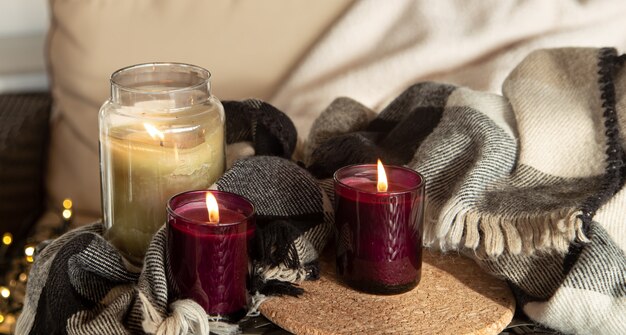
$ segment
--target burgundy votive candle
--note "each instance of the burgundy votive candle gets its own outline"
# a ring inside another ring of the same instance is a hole
[[[395,294],[408,291],[417,286],[421,278],[423,219],[424,179],[420,174],[411,169],[397,166],[385,166],[382,178],[377,174],[382,165],[378,168],[375,164],[352,165],[337,170],[334,176],[335,198],[335,222],[337,230],[336,257],[337,274],[348,286],[361,291],[377,294]],[[387,189],[379,188],[379,179],[384,180],[386,176]]]
[[[174,294],[179,298],[190,298],[200,304],[209,316],[223,316],[226,320],[235,321],[244,316],[247,309],[247,297],[246,282],[248,274],[248,246],[255,229],[254,205],[242,196],[230,192],[212,191],[192,191],[181,193],[172,197],[167,203],[168,259],[168,274],[171,278]],[[210,195],[214,196],[217,203],[211,200]],[[215,206],[219,211],[215,215]]]

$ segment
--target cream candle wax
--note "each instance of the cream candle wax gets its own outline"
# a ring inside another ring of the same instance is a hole
[[[202,85],[202,76],[198,80],[201,85],[193,85],[196,67],[168,64],[167,69],[158,68],[156,77],[166,77],[183,70],[182,79],[190,81],[191,88],[184,87],[185,83],[172,86],[172,81],[152,83],[154,75],[143,79],[128,92],[112,92],[112,101],[118,95],[128,94],[127,101],[120,98],[117,105],[101,112],[100,120],[101,164],[104,220],[107,228],[105,237],[131,261],[138,264],[142,262],[145,251],[153,235],[163,224],[166,218],[164,207],[168,199],[173,195],[186,190],[208,188],[223,172],[225,167],[224,138],[224,115],[222,105],[208,93],[208,85]],[[138,69],[142,71],[155,71],[154,67]],[[174,76],[178,81],[182,76]],[[131,80],[136,81],[141,75]]]

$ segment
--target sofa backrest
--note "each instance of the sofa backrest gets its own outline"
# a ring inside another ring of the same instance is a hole
[[[268,98],[313,44],[350,4],[352,0],[291,1],[283,0],[247,1],[217,0],[210,1],[178,0],[105,1],[101,0],[51,0],[52,25],[48,37],[48,59],[54,105],[51,121],[51,142],[47,181],[47,188],[53,204],[60,204],[63,198],[72,198],[76,215],[97,217],[100,213],[100,183],[98,159],[98,128],[97,117],[99,108],[109,95],[109,77],[114,70],[133,64],[158,61],[184,62],[202,66],[211,71],[213,93],[220,99]]]

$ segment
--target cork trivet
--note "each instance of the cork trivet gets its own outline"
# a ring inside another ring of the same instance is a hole
[[[497,334],[503,330],[512,319],[515,307],[514,298],[506,283],[488,275],[471,260],[457,255],[442,255],[424,250],[421,282],[415,289],[403,294],[388,296],[380,296],[357,292],[337,281],[334,269],[334,261],[322,260],[321,265],[321,276],[320,280],[301,283],[305,292],[300,298],[288,297],[277,297],[264,302],[260,308],[261,313],[270,320],[281,327],[296,334]]]

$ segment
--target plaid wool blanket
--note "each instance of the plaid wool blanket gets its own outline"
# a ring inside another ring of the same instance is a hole
[[[614,49],[586,49],[566,48],[532,52],[504,81],[502,96],[434,83],[420,83],[409,88],[370,121],[371,111],[351,99],[337,99],[316,121],[311,131],[307,149],[309,168],[319,178],[328,178],[336,168],[353,163],[374,162],[378,156],[385,162],[406,165],[418,171],[425,177],[427,194],[425,232],[425,246],[444,251],[459,251],[473,258],[487,271],[509,282],[516,295],[518,306],[534,321],[565,333],[584,334],[626,334],[626,204],[624,140],[620,132],[626,124],[626,72],[623,67],[626,56],[618,56]]]
[[[339,167],[356,163],[373,163],[380,157],[384,163],[408,166],[420,172],[426,179],[425,245],[430,248],[465,253],[492,274],[510,283],[520,308],[534,321],[568,334],[626,334],[626,205],[624,141],[620,131],[626,124],[626,74],[622,68],[625,58],[612,49],[587,49],[567,48],[535,51],[516,67],[503,84],[503,95],[489,94],[438,83],[419,83],[408,88],[378,114],[349,98],[338,98],[316,119],[304,148],[304,162],[297,164],[287,159],[295,145],[293,125],[271,106],[258,101],[225,103],[230,143],[239,143],[235,153],[256,153],[255,157],[233,157],[234,164],[213,187],[242,194],[254,201],[259,214],[259,233],[253,252],[253,277],[250,294],[258,304],[268,295],[301,293],[294,283],[319,276],[316,259],[332,235],[332,173]],[[101,228],[97,223],[68,233],[40,250],[28,286],[26,307],[18,323],[17,334],[36,334],[44,328],[50,333],[137,333],[176,334],[221,331],[219,323],[211,324],[192,301],[173,301],[164,271],[164,232],[156,233],[141,271],[130,271],[116,251],[101,236]],[[239,122],[228,111],[236,107],[244,111]]]
[[[16,334],[180,334],[231,334],[239,332],[237,325],[226,324],[219,316],[207,316],[201,306],[190,300],[178,300],[166,272],[166,231],[163,227],[151,241],[142,268],[137,268],[125,260],[118,250],[103,238],[103,226],[100,221],[69,232],[38,247],[36,261],[30,273],[24,308],[16,326]],[[296,143],[296,131],[290,119],[271,105],[257,100],[224,101],[227,130],[227,161],[233,164],[212,188],[243,194],[255,204],[257,230],[251,247],[252,273],[250,284],[251,314],[258,313],[255,308],[268,296],[301,294],[303,290],[294,284],[303,280],[319,278],[318,251],[324,248],[332,232],[332,205],[314,177],[295,163],[285,158],[292,156]]]

